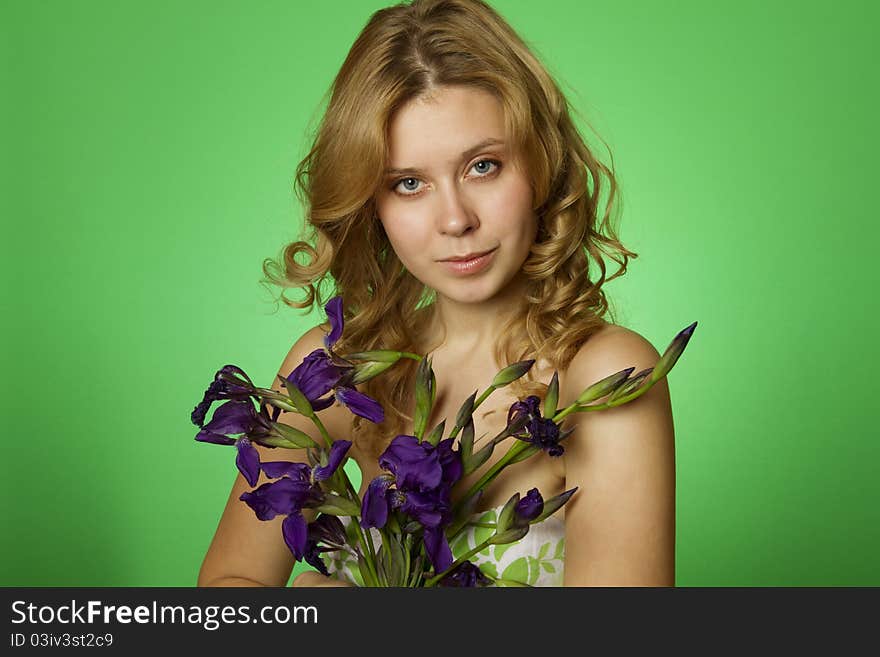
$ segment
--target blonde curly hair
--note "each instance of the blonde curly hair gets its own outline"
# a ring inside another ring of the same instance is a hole
[[[555,369],[564,368],[584,342],[614,315],[602,286],[625,273],[628,259],[639,256],[622,245],[615,232],[617,183],[611,170],[591,152],[572,121],[569,104],[550,74],[502,17],[482,0],[414,0],[375,11],[351,48],[330,89],[329,100],[310,151],[297,168],[294,188],[306,211],[302,239],[287,244],[277,260],[267,258],[263,264],[264,281],[282,288],[278,300],[307,312],[336,294],[343,298],[345,331],[335,350],[341,354],[378,348],[427,353],[436,345],[422,345],[419,339],[431,324],[436,294],[407,272],[393,250],[377,216],[374,199],[388,162],[388,126],[397,109],[441,86],[464,85],[490,91],[502,104],[508,138],[523,158],[531,178],[539,227],[537,236],[522,269],[529,286],[520,312],[514,314],[498,337],[494,359],[502,365],[530,358],[546,359]],[[376,454],[412,421],[412,393],[417,364],[406,359],[362,386],[362,391],[381,402],[386,421],[376,426],[355,416],[353,427],[363,449]],[[543,398],[547,388],[529,373],[511,386],[518,398],[533,393]],[[284,290],[299,287],[306,292],[302,302],[286,298]],[[607,278],[603,254],[619,264],[618,271]],[[608,196],[600,218],[600,195]]]

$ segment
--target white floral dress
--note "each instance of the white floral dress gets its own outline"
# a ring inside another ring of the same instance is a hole
[[[523,585],[545,587],[557,587],[563,585],[564,549],[565,540],[564,521],[555,513],[543,521],[532,525],[527,535],[517,542],[501,545],[491,545],[469,558],[491,580],[500,580],[497,585]],[[503,505],[475,514],[468,525],[451,543],[453,558],[458,559],[491,536],[494,530],[482,524],[494,524]],[[324,554],[323,559],[331,575],[362,587],[363,582],[356,559],[350,554],[340,551]],[[381,542],[380,534],[372,529],[374,541],[377,545]],[[344,524],[348,525],[350,518],[342,518]]]

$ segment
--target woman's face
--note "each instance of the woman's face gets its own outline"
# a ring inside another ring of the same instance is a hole
[[[412,100],[393,116],[389,131],[390,159],[384,182],[376,196],[378,215],[393,248],[406,269],[423,283],[449,299],[465,303],[485,301],[503,291],[520,270],[537,235],[537,218],[532,209],[533,194],[528,176],[506,142],[502,104],[492,94],[472,87],[441,87],[428,98]],[[443,260],[492,250],[490,255],[475,263],[453,265]]]

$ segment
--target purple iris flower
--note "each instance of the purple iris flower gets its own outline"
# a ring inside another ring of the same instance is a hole
[[[476,565],[469,561],[464,561],[452,572],[447,575],[438,582],[439,586],[458,587],[468,587],[485,586],[491,582],[480,570]]]
[[[248,436],[256,438],[271,431],[271,421],[264,406],[259,414],[254,409],[253,402],[249,400],[229,400],[216,409],[210,422],[204,425],[195,438],[199,441],[225,445],[235,445],[238,451],[236,463],[239,470],[251,486],[256,485],[259,477],[260,463],[259,454]],[[244,434],[237,438],[231,438],[236,434]]]
[[[542,418],[539,407],[540,399],[536,396],[530,395],[525,400],[514,402],[509,409],[507,425],[510,425],[518,420],[525,420],[524,432],[513,434],[516,438],[526,441],[545,451],[551,456],[559,456],[564,453],[564,449],[559,443],[561,439],[565,437],[560,431],[559,426],[549,418]]]
[[[215,373],[215,377],[205,392],[202,400],[194,409],[191,414],[191,421],[196,425],[202,428],[208,410],[213,402],[225,399],[246,400],[254,393],[254,388],[250,379],[244,371],[233,365],[226,365]],[[237,383],[228,379],[238,379]]]
[[[362,502],[361,525],[365,528],[385,526],[391,510],[399,510],[419,522],[424,528],[424,538],[426,551],[437,573],[452,565],[452,557],[444,529],[451,521],[451,487],[462,476],[462,466],[459,454],[452,449],[453,439],[443,440],[436,446],[408,435],[398,435],[379,458],[379,466],[387,472],[371,480]]]
[[[302,512],[302,508],[313,508],[323,503],[324,494],[317,482],[330,478],[339,466],[351,445],[350,441],[340,440],[333,443],[328,458],[327,466],[313,468],[304,463],[278,461],[262,463],[261,468],[270,477],[281,477],[274,481],[266,483],[252,491],[243,493],[239,498],[250,506],[260,520],[270,520],[277,515],[286,515],[282,525],[282,533],[286,544],[298,561],[303,559],[308,551],[308,526]]]
[[[325,348],[312,351],[287,377],[307,398],[316,412],[325,409],[337,401],[355,414],[377,423],[384,421],[384,411],[377,401],[359,391],[349,382],[355,371],[354,365],[336,355],[332,348],[341,336],[344,328],[344,319],[342,309],[342,298],[338,296],[331,299],[324,307],[332,330],[324,338]]]

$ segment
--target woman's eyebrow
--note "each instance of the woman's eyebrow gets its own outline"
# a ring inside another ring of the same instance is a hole
[[[504,145],[505,141],[495,138],[487,138],[462,152],[460,156],[461,159],[466,159],[487,147],[492,146]],[[385,175],[390,176],[400,175],[414,173],[420,173],[419,169],[411,167],[402,169],[392,168],[386,169]]]

